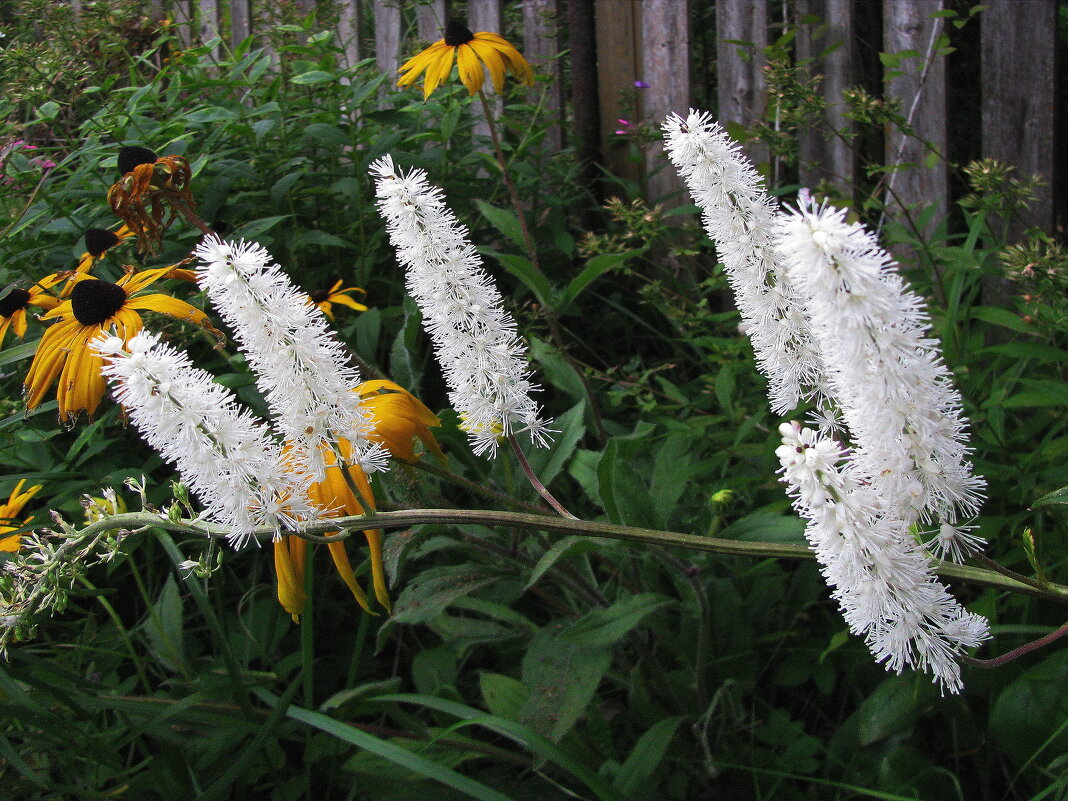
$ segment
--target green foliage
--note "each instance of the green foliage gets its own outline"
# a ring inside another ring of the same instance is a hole
[[[0,773],[11,798],[493,799],[934,798],[1068,798],[1063,652],[1035,654],[996,671],[967,670],[964,696],[941,698],[922,675],[888,675],[847,632],[814,566],[486,528],[426,525],[386,536],[386,561],[395,603],[390,618],[364,615],[314,547],[311,612],[295,627],[277,602],[268,548],[232,554],[200,540],[176,542],[158,529],[127,535],[113,560],[86,568],[68,589],[67,608],[0,665]],[[65,91],[44,94],[29,78],[3,99],[5,138],[25,137],[58,164],[34,194],[42,172],[24,159],[4,162],[20,189],[0,196],[0,285],[73,267],[85,227],[111,223],[104,202],[119,144],[136,143],[190,158],[201,215],[230,235],[257,239],[309,291],[340,280],[366,288],[369,313],[337,317],[339,332],[355,350],[438,411],[446,408],[444,389],[375,210],[366,164],[383,154],[428,170],[472,232],[527,338],[557,434],[552,448],[529,454],[533,468],[573,513],[585,518],[747,541],[802,543],[802,529],[775,479],[775,425],[710,243],[690,224],[633,196],[608,202],[597,230],[580,231],[573,221],[593,203],[575,183],[571,153],[545,154],[536,98],[506,98],[503,143],[540,258],[536,269],[486,143],[473,140],[478,111],[461,87],[445,86],[428,100],[396,94],[369,61],[343,70],[329,38],[294,23],[275,32],[278,61],[250,41],[215,58],[206,46],[177,53],[168,34],[148,36],[141,51],[116,48],[61,68]],[[988,478],[990,499],[977,523],[995,558],[1025,574],[1063,575],[1067,438],[1063,317],[1026,320],[1012,298],[983,299],[983,284],[1019,262],[988,212],[1011,203],[1003,185],[976,187],[985,205],[968,205],[964,228],[919,243],[904,229],[889,233],[928,255],[931,266],[908,276],[931,301],[932,319],[966,402],[979,471]],[[24,418],[15,399],[41,327],[33,323],[27,344],[4,343],[1,497],[20,477],[43,484],[47,508],[81,521],[81,497],[144,475],[150,505],[170,503],[172,472],[122,428],[115,407],[70,432],[56,426],[49,405]],[[475,459],[454,415],[444,410],[438,435],[461,482],[401,464],[374,486],[383,506],[535,505],[537,498],[509,459]],[[1049,632],[1063,621],[1050,603],[959,585],[968,606],[992,616],[998,654]],[[260,412],[247,367],[174,323],[162,328]],[[175,224],[154,267],[184,258],[199,234]],[[799,115],[812,90],[785,66],[775,76]],[[897,120],[896,111],[857,93],[853,112],[874,124]],[[0,53],[0,81],[36,52],[21,43]],[[136,255],[126,244],[104,264],[114,274]],[[201,560],[209,579],[181,564]]]

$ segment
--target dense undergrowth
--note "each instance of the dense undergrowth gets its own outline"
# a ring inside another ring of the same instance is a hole
[[[887,675],[847,631],[813,563],[754,559],[487,527],[427,525],[387,536],[386,553],[395,606],[392,617],[365,615],[318,556],[311,604],[298,627],[277,604],[268,548],[226,554],[209,581],[182,574],[175,566],[211,546],[150,530],[127,538],[118,559],[84,573],[64,614],[46,622],[0,666],[0,773],[9,798],[594,799],[832,798],[957,799],[1068,797],[1068,652],[1048,648],[992,671],[966,669],[963,695],[941,697],[925,675]],[[506,96],[501,117],[507,158],[531,222],[544,276],[532,271],[495,162],[474,131],[480,113],[461,86],[448,85],[426,101],[395,91],[370,61],[341,71],[328,33],[280,46],[280,64],[250,43],[213,61],[207,47],[177,53],[157,40],[138,56],[106,48],[107,70],[78,76],[79,97],[4,94],[2,142],[21,138],[39,149],[9,154],[0,206],[0,282],[72,268],[86,228],[112,224],[104,199],[123,143],[189,158],[200,216],[228,236],[257,239],[309,293],[341,281],[367,290],[363,314],[337,309],[337,330],[357,353],[440,412],[448,467],[469,485],[400,464],[375,484],[384,507],[503,507],[475,493],[481,487],[526,504],[537,499],[509,458],[476,459],[459,429],[375,208],[366,166],[388,152],[401,165],[424,167],[471,230],[531,346],[545,406],[559,430],[553,447],[530,455],[537,473],[578,517],[741,540],[803,543],[802,528],[776,479],[776,426],[710,243],[695,227],[633,196],[609,206],[598,230],[580,230],[574,222],[595,203],[576,182],[570,151],[546,153],[538,87]],[[987,220],[994,195],[964,211],[967,228],[923,243],[931,260],[908,275],[926,298],[970,418],[976,468],[990,484],[978,525],[993,558],[1022,573],[1063,577],[1065,525],[1059,506],[1027,507],[1068,483],[1064,313],[1035,290],[1007,283],[995,304],[982,301],[982,285],[1001,276],[1003,237]],[[84,519],[80,499],[110,485],[136,507],[122,480],[144,476],[151,503],[166,505],[174,476],[105,402],[97,419],[65,430],[48,407],[23,415],[20,385],[41,326],[32,321],[25,348],[9,335],[0,354],[5,417],[0,424],[3,494],[21,477],[45,487],[26,514]],[[1003,653],[1062,624],[1062,607],[961,583],[953,588],[970,609],[990,616],[995,637],[986,652]],[[245,364],[165,317],[154,323],[255,409],[263,410]],[[102,275],[117,278],[124,263],[169,264],[185,258],[201,234],[175,224],[158,256],[140,258],[128,244],[107,258]],[[47,171],[28,159],[41,153],[58,165]]]

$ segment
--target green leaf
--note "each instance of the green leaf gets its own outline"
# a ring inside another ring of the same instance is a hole
[[[545,276],[535,270],[531,262],[523,256],[501,253],[487,249],[479,248],[479,253],[494,257],[507,272],[515,277],[528,288],[542,305],[549,305],[549,300],[551,293],[551,288]]]
[[[489,672],[482,672],[479,677],[480,687],[484,703],[491,713],[497,716],[512,720],[517,719],[520,711],[529,699],[530,693],[527,687],[519,680],[500,674]]]
[[[440,615],[454,600],[485,586],[496,579],[497,575],[488,575],[480,567],[471,565],[454,565],[431,568],[420,574],[406,586],[395,604],[391,622],[408,624],[425,623]]]
[[[469,778],[449,768],[429,760],[395,744],[379,738],[317,712],[300,707],[290,705],[284,709],[286,717],[308,725],[337,739],[368,751],[397,765],[457,790],[466,796],[484,801],[513,801],[509,797],[480,782]],[[273,709],[280,704],[280,699],[264,689],[256,688],[252,691]]]
[[[223,107],[215,106],[210,106],[189,112],[184,116],[185,122],[198,123],[213,123],[236,120],[238,116],[237,112]]]
[[[634,795],[641,789],[641,783],[651,777],[661,762],[679,725],[685,718],[681,715],[660,720],[642,734],[616,776],[614,784],[629,797],[638,797]]]
[[[576,555],[596,550],[601,547],[602,540],[572,534],[556,542],[546,551],[535,565],[525,586],[524,592],[532,586],[561,558],[571,555]]]
[[[528,455],[528,460],[534,472],[545,486],[549,486],[575,451],[577,444],[585,434],[586,430],[584,423],[586,404],[583,400],[574,406],[554,421],[555,432],[551,448],[534,448]]]
[[[884,680],[870,697],[862,703],[851,719],[857,726],[858,744],[863,747],[876,743],[892,735],[906,730],[914,724],[923,706],[930,700],[933,685],[914,674],[903,676],[893,676]]]
[[[313,230],[303,230],[293,240],[301,245],[311,245],[323,247],[340,248],[350,250],[357,250],[358,246],[338,236],[323,231]]]
[[[556,626],[550,625],[533,637],[524,656],[522,664],[522,680],[531,693],[520,714],[520,720],[553,742],[557,742],[568,732],[591,701],[611,660],[611,652],[605,648],[574,643],[562,638]]]
[[[635,628],[647,616],[670,602],[666,597],[652,593],[644,593],[617,601],[608,608],[599,608],[589,612],[561,633],[560,639],[577,645],[601,648],[613,645]]]
[[[295,85],[311,85],[333,81],[336,76],[332,73],[319,70],[313,70],[290,77],[289,82]]]
[[[169,573],[163,588],[154,605],[149,609],[149,616],[144,625],[144,630],[153,656],[165,667],[176,672],[183,669],[185,663],[182,601],[173,573]]]
[[[352,145],[352,137],[342,129],[334,125],[323,123],[313,123],[303,127],[303,135],[312,139],[321,144],[328,145],[347,146]]]
[[[252,220],[236,229],[233,233],[229,234],[228,238],[233,239],[243,238],[248,239],[252,239],[269,230],[282,221],[293,215],[286,214],[261,218]]]
[[[560,312],[575,300],[587,286],[599,277],[609,271],[624,264],[633,257],[643,252],[643,250],[632,250],[621,253],[600,254],[589,259],[586,266],[565,288],[556,310]]]
[[[481,200],[476,200],[475,202],[480,211],[490,224],[512,241],[520,250],[525,250],[526,246],[520,222],[516,215],[511,211],[497,208]]]
[[[1032,503],[1030,508],[1035,508],[1048,505],[1057,504],[1068,504],[1068,485],[1045,495]]]
[[[1038,333],[1034,327],[1024,321],[1019,315],[1004,309],[989,307],[977,307],[971,308],[971,316],[982,321],[1022,333],[1036,334]]]
[[[0,352],[0,366],[4,365],[32,357],[36,352],[40,339],[28,341],[13,347],[6,348]]]
[[[1029,763],[1044,754],[1048,757],[1068,753],[1068,695],[1063,691],[1068,684],[1068,650],[1062,650],[1051,655],[1031,668],[1001,691],[993,705],[990,717],[990,730],[993,737],[1018,764]]]

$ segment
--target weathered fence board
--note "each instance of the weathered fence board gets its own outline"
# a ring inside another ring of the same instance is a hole
[[[447,21],[447,12],[445,0],[433,0],[417,7],[417,35],[423,42],[430,43],[443,39],[443,31]]]
[[[598,94],[599,95],[601,147],[608,167],[616,174],[631,181],[641,181],[643,164],[629,160],[629,145],[612,133],[620,127],[619,118],[634,120],[641,111],[636,108],[625,109],[621,99],[633,91],[634,81],[639,78],[641,45],[641,0],[596,0],[595,9]]]
[[[194,39],[193,24],[193,17],[194,11],[193,0],[173,0],[172,7],[173,23],[176,36],[182,48],[189,48]]]
[[[649,88],[636,90],[642,106],[643,117],[657,125],[671,112],[686,114],[689,107],[691,92],[689,61],[689,3],[685,0],[643,0],[641,7],[641,26],[642,38],[640,79]],[[671,195],[670,206],[688,202],[683,183],[675,170],[670,168],[663,156],[663,146],[657,143],[646,149],[645,176],[647,198],[655,202]]]
[[[1024,216],[1024,224],[1051,230],[1053,223],[1055,144],[1054,139],[1056,99],[1055,68],[1056,0],[987,0],[981,19],[982,43],[982,154],[1016,167],[1022,179],[1037,173],[1043,182],[1030,209]]]
[[[249,0],[230,0],[230,39],[232,46],[236,48],[239,44],[251,35],[252,31],[251,26]]]
[[[799,131],[799,180],[802,186],[813,187],[823,181],[842,192],[852,192],[855,166],[855,154],[848,140],[853,124],[845,115],[843,92],[855,84],[853,13],[851,0],[799,0],[798,13],[802,18],[807,15],[818,18],[820,22],[800,25],[796,41],[796,52],[798,63],[809,61],[808,68],[811,74],[821,74],[823,78],[820,88],[821,96],[827,104],[823,128]],[[837,135],[827,128],[842,134]]]
[[[199,42],[206,43],[220,36],[221,26],[219,0],[199,0],[198,31]],[[212,51],[212,56],[217,59],[219,55],[219,50],[216,46]]]
[[[386,87],[395,86],[400,62],[401,34],[401,11],[397,6],[376,1],[373,6],[374,16],[374,34],[376,63],[380,71],[391,77],[387,78]]]
[[[562,145],[562,123],[564,110],[563,83],[558,56],[562,49],[559,25],[559,0],[523,0],[523,54],[538,73],[550,76],[552,82],[539,85],[544,93],[544,118],[552,123],[547,131],[545,144],[550,153],[559,150]]]
[[[945,59],[935,55],[936,42],[943,29],[943,19],[932,19],[930,15],[943,9],[943,0],[910,0],[910,2],[891,2],[883,5],[883,50],[890,54],[912,49],[922,56],[904,60],[887,83],[887,96],[899,101],[902,112],[915,135],[905,135],[895,126],[886,132],[885,162],[892,169],[886,180],[888,212],[907,226],[909,218],[922,209],[934,205],[935,211],[930,223],[922,231],[928,234],[936,222],[944,219],[948,209],[948,170],[943,158],[947,148]],[[940,156],[933,167],[925,164],[932,151]]]
[[[720,123],[726,126],[731,123],[748,127],[763,116],[766,102],[766,82],[763,70],[765,63],[762,51],[768,44],[768,0],[750,0],[746,2],[717,2],[716,7],[717,47],[717,72],[716,81]],[[767,147],[749,143],[744,149],[757,164],[768,160]]]
[[[337,7],[338,18],[337,39],[338,45],[344,52],[342,65],[349,69],[361,60],[361,39],[362,33],[360,0],[341,0]]]

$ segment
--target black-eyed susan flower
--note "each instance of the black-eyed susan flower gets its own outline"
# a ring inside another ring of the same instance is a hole
[[[60,301],[50,290],[64,278],[60,275],[52,274],[35,283],[27,289],[14,286],[0,300],[0,344],[1,346],[9,328],[13,329],[18,338],[23,338],[27,329],[27,312],[30,305],[47,311],[58,305]]]
[[[415,462],[418,458],[414,451],[414,441],[417,437],[430,452],[444,461],[445,457],[429,428],[440,426],[440,420],[427,407],[404,388],[388,380],[373,380],[361,384],[355,389],[362,399],[364,407],[370,410],[376,427],[369,438],[382,444],[393,457],[408,462]]]
[[[159,157],[151,150],[138,146],[126,146],[119,152],[118,165],[122,177],[108,189],[107,199],[112,211],[124,222],[137,238],[139,252],[156,252],[166,229],[180,213],[187,215],[193,212],[195,205],[189,186],[192,176],[188,161],[182,156],[174,155]]]
[[[337,463],[336,454],[324,448],[324,457],[328,465],[323,481],[311,485],[308,492],[309,500],[322,509],[329,510],[328,516],[359,515],[366,509],[375,510],[375,501],[367,476],[357,464],[350,464],[346,468],[361,497],[357,498]],[[280,603],[297,623],[308,598],[304,589],[304,566],[307,553],[307,541],[289,534],[274,542],[275,565],[278,582],[277,595]],[[387,611],[391,608],[383,562],[381,530],[366,530],[364,534],[369,547],[373,589],[376,599]],[[373,614],[368,597],[357,581],[349,560],[344,539],[327,544],[338,574],[363,609]],[[351,447],[346,440],[341,440],[342,458],[348,460],[352,458]]]
[[[116,284],[80,275],[71,293],[71,297],[44,314],[41,319],[58,319],[43,335],[24,383],[28,410],[35,408],[52,385],[59,379],[57,397],[60,421],[73,423],[83,410],[91,419],[106,390],[101,357],[88,347],[90,342],[113,328],[125,343],[142,329],[143,323],[139,311],[153,311],[198,324],[217,334],[204,313],[184,301],[162,294],[138,295],[160,278],[173,277],[174,267],[166,267],[125,274]]]
[[[406,61],[400,68],[402,73],[397,86],[408,87],[425,71],[423,90],[425,99],[447,79],[452,69],[455,54],[460,80],[472,96],[481,90],[484,80],[483,64],[489,72],[496,92],[502,93],[506,71],[510,72],[529,86],[533,86],[533,72],[529,64],[514,46],[498,34],[489,32],[473,33],[463,25],[455,21],[449,21],[443,38]]]
[[[78,265],[72,273],[68,273],[69,279],[60,296],[63,300],[69,296],[75,284],[74,276],[88,274],[95,263],[105,255],[107,251],[134,236],[133,232],[123,223],[116,231],[100,228],[87,228],[84,235],[86,250],[80,257]]]
[[[34,486],[24,492],[22,490],[25,483],[24,479],[18,482],[6,503],[0,504],[0,551],[13,552],[18,550],[21,540],[21,534],[7,535],[7,532],[16,530],[28,524],[33,518],[31,516],[20,522],[18,519],[25,504],[41,489],[41,485]]]
[[[334,318],[332,308],[334,304],[344,305],[357,311],[366,311],[368,307],[349,296],[349,293],[359,293],[361,297],[366,296],[366,291],[358,287],[342,287],[342,280],[338,280],[329,290],[316,290],[310,293],[313,302],[332,322]]]

